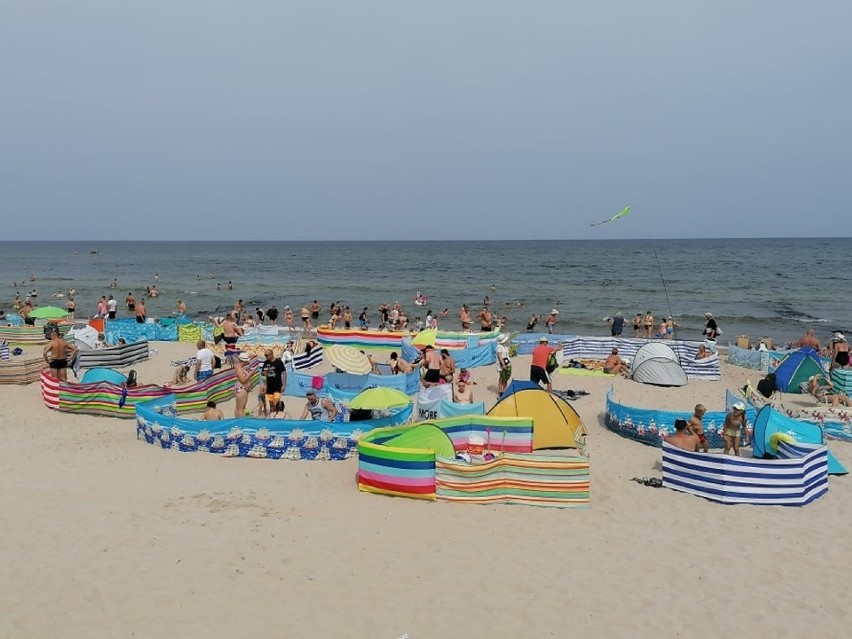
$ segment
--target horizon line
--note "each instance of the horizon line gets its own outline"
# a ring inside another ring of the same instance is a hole
[[[51,239],[26,239],[22,240],[0,239],[0,244],[7,243],[115,243],[119,242],[132,243],[158,242],[163,243],[286,243],[327,243],[331,242],[350,243],[381,243],[386,242],[407,243],[430,242],[455,243],[468,242],[588,242],[611,241],[643,242],[652,241],[685,241],[734,240],[839,240],[852,239],[852,235],[848,236],[775,236],[689,237],[629,238],[538,238],[462,239],[455,238],[447,239],[279,239],[231,239],[227,240],[215,239],[72,239],[57,240]]]

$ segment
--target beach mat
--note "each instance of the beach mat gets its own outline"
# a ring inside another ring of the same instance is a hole
[[[560,368],[559,373],[563,375],[569,375],[591,377],[614,377],[614,374],[606,373],[601,369],[587,369],[581,368],[568,367],[564,368]]]

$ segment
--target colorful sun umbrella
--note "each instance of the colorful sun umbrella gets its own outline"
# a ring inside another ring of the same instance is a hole
[[[324,355],[337,369],[354,374],[366,374],[372,372],[372,364],[365,354],[350,346],[335,344],[324,349]]]
[[[50,320],[55,319],[61,319],[67,317],[68,313],[65,309],[53,306],[43,306],[37,308],[30,312],[29,316],[33,318]]]
[[[396,389],[384,387],[375,387],[364,390],[351,400],[349,404],[350,409],[382,410],[407,406],[412,403],[411,397]]]

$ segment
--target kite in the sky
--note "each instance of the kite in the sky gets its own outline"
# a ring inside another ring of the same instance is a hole
[[[596,226],[612,222],[620,218],[627,216],[631,210],[631,206],[626,206],[621,211],[610,218],[603,220],[599,222],[593,223],[589,226]]]

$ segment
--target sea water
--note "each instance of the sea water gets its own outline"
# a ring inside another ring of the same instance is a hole
[[[145,287],[156,285],[160,296],[147,302],[149,317],[174,315],[178,298],[184,298],[189,316],[199,318],[222,314],[241,298],[246,309],[292,306],[298,323],[298,307],[315,299],[322,305],[324,321],[331,301],[351,306],[354,318],[367,306],[373,327],[378,324],[378,304],[401,302],[411,319],[448,308],[450,316],[440,321],[440,328],[459,329],[458,310],[466,302],[475,316],[488,295],[493,313],[507,318],[509,329],[523,331],[531,313],[546,315],[552,308],[560,311],[555,333],[608,335],[605,319],[620,311],[626,318],[625,335],[631,334],[630,319],[637,313],[653,312],[657,324],[670,313],[681,326],[678,333],[682,338],[699,339],[706,311],[713,313],[724,332],[721,342],[734,341],[739,334],[755,340],[767,336],[782,343],[799,337],[810,326],[823,341],[834,331],[852,332],[852,307],[849,303],[852,238],[828,239],[761,239],[550,241],[264,242],[0,242],[0,309],[9,310],[17,291],[22,299],[35,288],[37,304],[64,306],[65,299],[54,295],[76,289],[77,317],[95,314],[98,297],[112,293],[119,301],[119,317],[127,315],[123,301],[130,290],[137,298],[145,296]],[[426,307],[412,304],[417,290],[429,299]],[[114,278],[119,288],[108,288]]]

